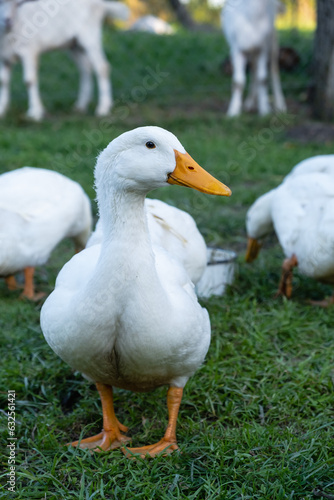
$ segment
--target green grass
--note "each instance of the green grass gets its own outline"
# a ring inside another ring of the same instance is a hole
[[[268,239],[258,260],[251,267],[243,261],[246,241],[244,221],[247,208],[257,196],[277,185],[297,162],[312,155],[332,153],[332,144],[300,144],[289,139],[288,129],[309,119],[304,95],[310,79],[312,37],[282,34],[285,44],[294,43],[302,53],[302,64],[296,73],[282,75],[290,111],[288,116],[261,119],[253,115],[230,121],[222,114],[228,103],[230,80],[220,72],[220,63],[228,52],[223,38],[216,34],[185,34],[155,39],[150,35],[118,34],[106,30],[107,55],[113,63],[116,107],[112,118],[106,123],[90,115],[83,117],[72,115],[70,109],[76,94],[77,76],[71,62],[62,54],[50,54],[43,58],[41,68],[43,97],[51,116],[41,124],[29,124],[23,117],[26,99],[18,68],[14,74],[13,107],[10,116],[0,124],[0,172],[26,165],[55,169],[80,182],[93,200],[93,170],[96,154],[112,139],[127,129],[146,124],[160,125],[174,132],[195,159],[232,188],[231,199],[219,199],[178,187],[170,187],[151,194],[192,213],[208,244],[236,250],[239,255],[235,282],[224,298],[212,298],[202,303],[208,308],[212,323],[212,342],[206,361],[186,386],[178,423],[178,438],[181,452],[163,459],[128,461],[118,449],[103,455],[63,447],[68,441],[98,431],[102,424],[100,405],[95,388],[56,357],[45,342],[39,326],[40,305],[18,300],[18,293],[8,292],[0,281],[1,375],[1,408],[7,412],[7,390],[16,390],[16,423],[17,451],[16,493],[12,495],[5,489],[8,455],[7,417],[1,413],[2,474],[0,498],[37,499],[195,499],[312,499],[314,489],[334,495],[333,415],[334,359],[333,310],[312,309],[307,303],[308,298],[320,298],[331,293],[331,288],[295,274],[293,301],[274,299],[283,255],[274,237]],[[166,425],[166,388],[147,394],[137,394],[117,390],[115,404],[118,418],[129,426],[134,445],[150,443],[160,439]],[[50,294],[57,272],[73,253],[72,243],[65,241],[55,250],[46,266],[37,270],[37,287]],[[158,66],[165,73],[156,86],[145,77]]]

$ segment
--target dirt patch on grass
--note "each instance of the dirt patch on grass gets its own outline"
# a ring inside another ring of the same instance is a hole
[[[304,144],[312,142],[323,143],[329,143],[334,142],[334,124],[330,124],[318,122],[310,122],[299,124],[289,129],[286,134],[287,139],[296,141]]]

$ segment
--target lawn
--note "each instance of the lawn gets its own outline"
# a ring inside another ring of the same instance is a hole
[[[8,292],[2,279],[0,285],[2,449],[1,498],[64,500],[113,499],[310,499],[325,495],[334,499],[333,407],[334,379],[334,307],[327,310],[311,307],[306,301],[331,294],[331,288],[295,274],[293,300],[274,299],[283,256],[274,236],[267,240],[258,260],[251,265],[244,263],[246,239],[244,222],[247,209],[256,197],[277,185],[298,161],[314,155],[333,153],[331,141],[294,140],[291,131],[306,124],[312,127],[306,97],[311,71],[312,35],[282,33],[282,43],[295,45],[301,54],[301,64],[294,73],[282,75],[289,108],[288,115],[261,118],[253,114],[231,121],[224,116],[229,96],[230,80],[221,70],[221,62],[227,54],[226,44],[220,34],[184,34],[158,38],[143,34],[115,33],[109,27],[104,34],[108,57],[113,64],[113,81],[116,105],[112,118],[103,121],[90,114],[84,117],[70,113],[77,89],[77,75],[70,60],[63,54],[49,54],[41,60],[41,85],[43,98],[50,114],[42,124],[30,124],[22,117],[27,103],[20,68],[15,68],[12,113],[0,125],[0,173],[26,165],[55,169],[80,182],[91,198],[94,211],[93,169],[97,153],[123,131],[146,124],[159,125],[174,132],[195,160],[231,187],[233,193],[230,199],[220,199],[175,186],[159,190],[150,194],[192,214],[208,244],[235,250],[238,254],[236,280],[225,296],[202,301],[210,314],[212,326],[212,342],[206,361],[186,386],[179,416],[178,437],[181,453],[150,460],[128,461],[119,450],[104,454],[93,454],[64,446],[68,441],[100,430],[102,421],[99,399],[93,386],[75,373],[50,350],[39,327],[40,304],[19,300],[17,292]],[[151,393],[139,394],[118,390],[114,399],[118,419],[128,425],[135,446],[160,440],[167,422],[166,387]],[[7,491],[8,465],[7,390],[16,392],[16,492],[12,494]],[[65,240],[54,252],[46,266],[37,270],[36,281],[38,289],[50,293],[59,270],[74,252],[71,243]]]

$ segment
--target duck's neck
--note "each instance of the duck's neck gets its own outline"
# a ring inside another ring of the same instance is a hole
[[[272,203],[277,189],[273,189],[266,193],[257,199],[250,209],[248,213],[247,220],[247,232],[250,237],[257,239],[262,238],[269,234],[273,231],[272,208]]]
[[[143,238],[145,240],[149,241],[148,230],[144,205],[145,205],[145,195],[127,191],[128,192],[113,190],[111,193],[109,189],[108,194],[103,197],[102,203],[100,203],[100,216],[103,233],[103,241],[104,245],[119,241],[125,237],[130,243],[135,239]]]
[[[99,196],[100,204],[100,213],[103,235],[101,250],[100,264],[103,264],[104,274],[108,269],[113,273],[117,270],[125,270],[124,275],[130,276],[133,273],[148,276],[156,275],[154,255],[149,234],[145,209],[145,194],[129,191],[119,191],[108,188],[108,192],[104,193]]]

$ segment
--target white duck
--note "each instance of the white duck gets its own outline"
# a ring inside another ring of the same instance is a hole
[[[281,279],[278,292],[290,298],[292,291],[292,270],[296,265],[302,274],[324,282],[334,283],[334,155],[325,155],[311,158],[299,163],[284,180],[281,185],[257,199],[248,211],[246,220],[247,232],[249,238],[246,259],[249,263],[256,258],[260,247],[259,241],[270,232],[275,231],[286,258],[283,263]],[[322,301],[319,305],[328,305],[328,302]]]
[[[149,232],[151,241],[154,246],[160,246],[183,265],[193,283],[197,284],[203,274],[207,264],[207,249],[204,239],[199,231],[193,218],[186,212],[161,201],[156,199],[145,198],[145,207]],[[102,225],[99,219],[94,232],[88,240],[86,247],[87,248],[96,244],[100,244],[102,240]]]
[[[112,386],[135,391],[147,391],[163,385],[169,385],[167,400],[169,422],[164,437],[156,444],[130,449],[125,453],[155,456],[162,452],[169,453],[177,448],[176,435],[176,422],[184,386],[189,378],[203,362],[210,343],[210,323],[207,311],[199,305],[190,280],[183,267],[160,247],[152,248],[144,205],[145,196],[150,190],[170,184],[177,184],[194,188],[203,192],[229,196],[230,190],[206,172],[188,155],[179,141],[172,133],[158,127],[141,127],[123,134],[111,142],[98,158],[95,172],[97,194],[103,237],[100,253],[97,245],[87,248],[72,258],[64,267],[57,278],[55,291],[49,296],[41,311],[41,326],[46,339],[53,350],[74,369],[95,382],[101,398],[103,415],[103,429],[100,434],[71,444],[78,446],[106,450],[122,446],[129,439],[121,433],[127,429],[117,421],[113,406]]]
[[[52,251],[63,238],[72,237],[78,250],[84,247],[91,232],[92,220],[90,200],[78,183],[56,172],[40,168],[24,167],[0,175],[0,276],[4,276],[10,289],[17,288],[14,273],[24,270],[25,280],[23,296],[32,299],[37,299],[43,294],[35,294],[33,280],[34,268],[46,263]]]

